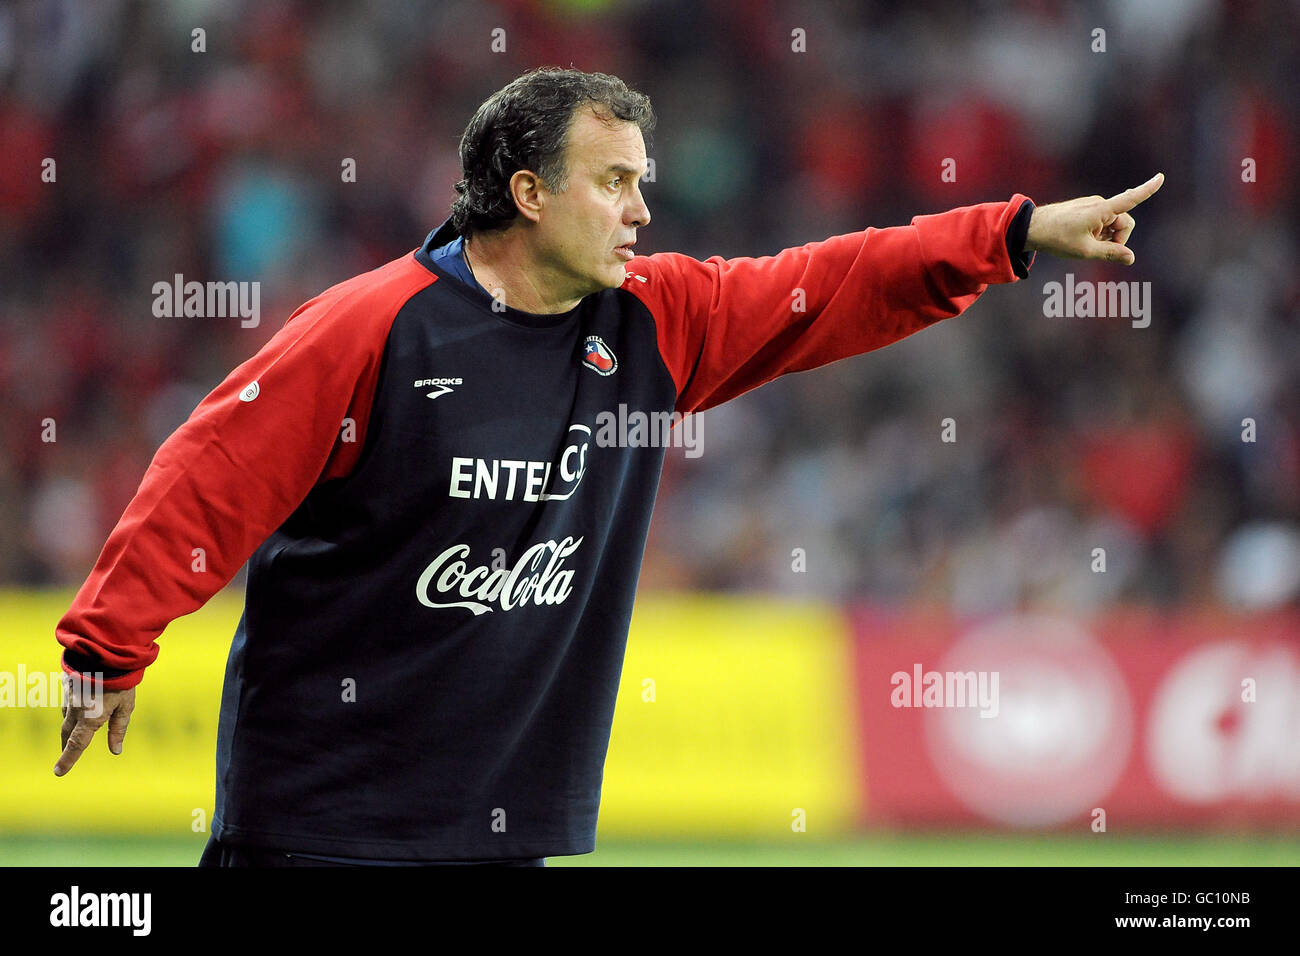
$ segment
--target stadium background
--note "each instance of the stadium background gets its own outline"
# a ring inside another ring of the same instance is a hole
[[[647,553],[609,761],[597,854],[553,863],[1292,863],[1300,852],[1300,283],[1297,279],[1300,9],[1294,2],[894,3],[846,2],[150,3],[36,1],[0,7],[0,593],[1,672],[34,674],[57,667],[53,630],[159,445],[206,393],[319,289],[406,252],[445,217],[459,173],[455,144],[477,103],[523,70],[546,63],[613,72],[650,96],[661,121],[647,148],[657,167],[639,250],[746,256],[1023,191],[1040,203],[1124,189],[1164,170],[1166,186],[1136,213],[1133,269],[1038,258],[1030,280],[992,289],[965,315],[880,352],[780,380],[703,416],[703,456],[670,452]],[[102,737],[67,779],[52,777],[59,719],[52,708],[0,706],[0,863],[193,864],[211,811],[216,695],[243,588],[242,573],[216,601],[167,629],[120,759],[108,756]],[[1003,668],[1001,718],[891,707],[889,674],[917,665]],[[1044,316],[1044,285],[1070,272],[1080,279],[1150,281],[1152,323]],[[151,287],[179,272],[188,279],[261,282],[261,320],[154,318]],[[1240,702],[1242,677],[1257,680],[1257,700]],[[942,419],[956,421],[957,442],[940,441]],[[57,159],[56,182],[41,181],[44,158]],[[342,181],[343,159],[356,159],[356,182]],[[206,52],[191,51],[193,29],[205,30]]]

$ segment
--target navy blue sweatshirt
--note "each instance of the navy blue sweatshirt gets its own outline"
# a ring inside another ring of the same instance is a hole
[[[162,446],[57,632],[69,673],[102,671],[108,691],[134,686],[158,654],[157,638],[169,622],[200,607],[248,561],[246,600],[228,661],[219,722],[214,836],[223,841],[343,857],[398,861],[516,858],[583,853],[593,850],[601,783],[636,585],[664,454],[663,444],[602,441],[601,421],[623,413],[684,414],[715,406],[779,376],[878,348],[964,310],[989,286],[1027,275],[1023,244],[1031,203],[1019,193],[1008,202],[984,203],[795,247],[770,257],[698,260],[671,252],[633,258],[621,287],[589,295],[568,313],[536,316],[496,304],[463,270],[450,220],[413,252],[328,290],[299,308],[264,348],[232,372]],[[207,565],[195,571],[194,548],[203,548]]]

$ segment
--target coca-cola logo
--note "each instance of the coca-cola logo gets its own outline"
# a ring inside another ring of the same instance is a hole
[[[492,568],[486,564],[470,568],[466,561],[472,551],[468,545],[459,544],[446,548],[426,566],[416,584],[417,597],[423,605],[433,608],[461,607],[468,609],[476,616],[495,609],[493,605],[504,611],[529,603],[538,605],[563,603],[572,591],[573,570],[564,567],[564,560],[576,552],[584,538],[567,536],[558,542],[550,540],[529,546],[512,567]],[[466,600],[434,601],[430,595],[431,584],[436,596],[458,595]]]

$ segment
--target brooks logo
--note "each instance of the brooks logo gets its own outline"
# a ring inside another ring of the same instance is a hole
[[[426,397],[434,399],[451,392],[455,387],[463,384],[463,378],[457,377],[453,378],[433,378],[414,381],[414,388],[422,388],[432,386],[433,390],[427,393]]]

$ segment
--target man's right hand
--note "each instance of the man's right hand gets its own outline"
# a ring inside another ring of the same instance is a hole
[[[83,689],[78,681],[72,680],[65,694],[61,732],[62,753],[54,768],[54,775],[63,776],[76,763],[100,726],[108,724],[107,742],[110,752],[116,755],[121,753],[124,738],[135,703],[135,687],[120,691],[100,691],[94,699],[83,699]]]

